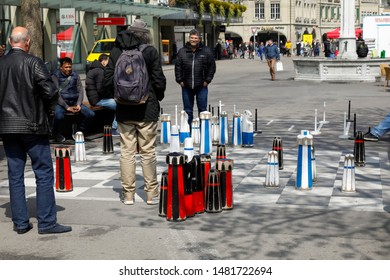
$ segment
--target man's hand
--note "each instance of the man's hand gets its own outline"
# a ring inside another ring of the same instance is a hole
[[[73,106],[69,106],[67,109],[68,112],[75,113],[79,112],[81,108],[80,105],[77,105]]]

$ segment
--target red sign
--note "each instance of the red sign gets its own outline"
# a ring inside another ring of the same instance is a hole
[[[97,18],[96,21],[96,25],[125,25],[126,23],[126,18],[124,17],[111,17],[107,18]]]

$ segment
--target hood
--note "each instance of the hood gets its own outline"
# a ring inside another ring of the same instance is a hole
[[[104,69],[104,67],[100,61],[99,60],[95,60],[95,62],[94,60],[90,66],[90,69],[96,68],[100,68]]]
[[[121,32],[117,35],[115,43],[117,47],[118,47],[121,49],[131,49],[141,44],[142,43],[141,40],[128,30],[126,30]]]

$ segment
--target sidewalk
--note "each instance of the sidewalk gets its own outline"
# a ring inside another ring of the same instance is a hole
[[[271,81],[266,63],[259,60],[246,60],[238,59],[217,61],[217,72],[209,88],[209,105],[216,109],[220,100],[231,119],[233,111],[258,110],[257,126],[261,133],[255,133],[254,148],[227,147],[228,156],[233,160],[234,209],[216,214],[203,213],[180,223],[169,222],[158,216],[158,205],[146,206],[141,167],[137,165],[137,196],[134,206],[123,205],[119,199],[121,188],[119,177],[119,139],[114,138],[115,149],[113,154],[102,154],[102,137],[86,143],[87,163],[72,163],[73,193],[56,193],[59,223],[73,226],[73,231],[67,234],[47,236],[38,235],[36,219],[31,218],[35,228],[25,235],[18,235],[13,231],[9,204],[7,175],[3,149],[0,149],[0,235],[3,241],[0,245],[0,259],[24,260],[45,259],[68,260],[225,260],[229,259],[244,260],[264,259],[269,260],[349,259],[354,260],[364,259],[387,260],[390,256],[390,231],[389,222],[390,200],[390,169],[388,147],[390,142],[387,135],[377,143],[365,143],[366,157],[366,166],[356,168],[356,193],[342,193],[341,188],[344,154],[353,153],[354,141],[338,138],[343,132],[343,117],[351,99],[351,114],[357,113],[357,130],[365,131],[368,127],[376,124],[388,113],[389,95],[383,88],[383,83],[323,83],[294,81],[292,58],[282,57],[285,71],[277,73],[277,81]],[[314,137],[318,178],[311,191],[301,191],[294,189],[297,163],[297,150],[296,137],[302,129],[314,130],[314,110],[317,109],[319,122],[323,117],[324,101],[326,105],[326,119],[330,122],[321,126],[321,134]],[[280,187],[274,189],[264,188],[267,155],[275,135],[283,138],[284,168],[280,173]],[[166,97],[161,104],[164,113],[171,113],[173,124],[176,104],[180,112],[182,106],[179,86],[175,83],[173,66],[164,66],[167,83]],[[31,217],[35,216],[35,198],[34,177],[28,164],[26,171],[26,189]],[[158,144],[158,180],[166,168],[165,157],[169,151],[169,147]],[[215,152],[212,157],[214,163]]]

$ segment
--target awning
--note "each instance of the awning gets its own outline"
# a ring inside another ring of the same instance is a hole
[[[330,31],[326,33],[329,40],[330,39],[336,39],[340,37],[340,28],[336,28],[335,30]],[[355,37],[358,38],[360,36],[362,36],[362,31],[363,33],[362,29],[358,28],[356,28],[355,31]]]
[[[73,28],[73,26],[61,32],[56,35],[57,41],[68,41],[72,40]]]

